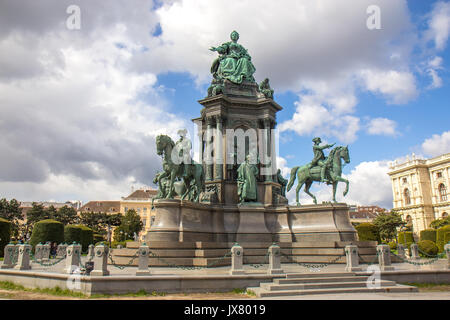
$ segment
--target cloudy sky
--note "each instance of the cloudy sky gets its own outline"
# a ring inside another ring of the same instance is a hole
[[[127,195],[132,186],[150,185],[154,175],[161,168],[161,160],[155,153],[155,136],[164,132],[175,138],[177,129],[184,127],[193,130],[191,119],[199,116],[201,108],[197,101],[205,96],[211,77],[209,70],[216,54],[207,49],[227,41],[232,30],[240,32],[240,43],[247,48],[257,69],[255,76],[258,82],[268,77],[275,92],[275,100],[285,109],[278,114],[278,127],[281,131],[279,162],[286,174],[291,167],[309,162],[312,158],[311,138],[321,136],[324,141],[350,146],[351,162],[344,169],[344,175],[352,181],[346,202],[367,205],[373,204],[391,208],[392,198],[387,163],[413,153],[424,158],[450,152],[450,86],[449,65],[450,2],[413,0],[278,0],[178,0],[156,1],[132,0],[42,0],[38,1],[0,0],[0,196],[24,201],[113,200]],[[373,4],[380,8],[380,29],[369,29],[366,22],[372,16],[366,9]],[[331,190],[318,186],[313,188],[320,201],[329,199]],[[79,29],[74,16],[73,5],[80,9]],[[310,203],[308,196],[302,195],[302,203]]]

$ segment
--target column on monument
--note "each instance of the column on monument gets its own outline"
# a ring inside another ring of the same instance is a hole
[[[223,128],[222,124],[223,118],[219,115],[218,114],[215,118],[216,122],[215,143],[215,149],[214,153],[215,157],[215,180],[222,180],[223,178],[223,165],[224,161],[223,152]]]
[[[271,120],[267,118],[263,120],[264,128],[265,132],[264,137],[265,148],[263,148],[263,153],[264,151],[263,157],[267,157],[267,159],[265,159],[266,164],[264,166],[266,171],[269,169],[270,165],[267,164],[272,155],[271,140]],[[266,173],[264,177],[264,181],[270,182],[273,181],[272,176],[269,172],[266,172]]]
[[[213,179],[213,175],[214,163],[211,152],[213,148],[212,142],[213,138],[213,120],[215,120],[211,117],[207,117],[206,120],[207,127],[206,132],[206,141],[205,152],[206,172],[205,177],[206,181],[212,181]]]

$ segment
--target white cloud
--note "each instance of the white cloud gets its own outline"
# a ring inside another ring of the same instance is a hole
[[[404,104],[415,98],[418,94],[415,81],[415,78],[413,74],[409,72],[390,70],[366,70],[361,70],[360,75],[363,80],[365,88],[370,91],[375,93],[379,93],[386,97],[389,103],[394,104]]]
[[[450,152],[450,131],[446,131],[439,135],[440,134],[435,134],[430,138],[426,139],[422,144],[422,149],[424,153],[432,157],[433,157]]]
[[[432,39],[434,42],[437,50],[443,50],[445,49],[450,32],[450,3],[447,2],[440,1],[435,4],[430,16],[428,23],[429,29],[426,35],[428,39]]]
[[[371,119],[367,127],[367,132],[372,135],[377,135],[396,136],[397,134],[396,128],[398,124],[394,121],[389,119],[383,118],[374,118],[376,119]]]

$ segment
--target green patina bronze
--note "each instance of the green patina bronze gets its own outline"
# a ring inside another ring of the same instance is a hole
[[[156,137],[157,154],[163,156],[163,172],[158,173],[153,182],[158,184],[158,195],[154,198],[159,199],[174,199],[176,192],[175,184],[182,181],[183,187],[179,188],[178,194],[182,200],[187,200],[199,203],[200,195],[204,190],[204,171],[202,165],[194,162],[188,154],[191,147],[190,141],[185,136],[186,130],[179,130],[180,140],[175,144],[169,136],[165,135],[160,135]]]
[[[231,34],[231,42],[227,42],[217,47],[211,47],[210,50],[218,53],[221,55],[212,63],[211,72],[218,81],[226,79],[236,84],[240,84],[245,80],[251,82],[255,82],[253,75],[256,70],[251,60],[251,57],[243,46],[238,43],[239,35],[235,30]]]
[[[237,185],[239,200],[241,204],[245,202],[257,202],[257,182],[256,178],[259,172],[258,167],[250,162],[250,155],[247,155],[245,162],[240,165],[237,171],[238,171]]]
[[[303,166],[299,166],[295,167],[291,170],[291,174],[289,182],[287,186],[287,192],[291,189],[294,184],[297,177],[299,181],[296,190],[296,199],[297,205],[300,205],[299,198],[299,191],[305,183],[305,187],[304,191],[313,198],[315,204],[317,204],[317,199],[309,190],[314,181],[323,182],[333,185],[333,202],[336,202],[336,191],[338,182],[342,182],[346,183],[346,188],[342,195],[346,196],[349,189],[349,181],[341,177],[342,171],[342,158],[346,164],[350,162],[348,147],[338,146],[330,151],[329,157],[325,157],[323,150],[335,146],[333,145],[328,145],[320,146],[321,140],[320,138],[313,138],[314,145],[313,147],[314,157],[312,162]]]
[[[266,78],[259,84],[259,91],[267,98],[273,99],[274,90],[270,88],[269,80],[270,79]]]

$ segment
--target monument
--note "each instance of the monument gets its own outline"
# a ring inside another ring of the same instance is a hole
[[[330,262],[333,257],[325,254],[327,249],[333,248],[334,252],[344,252],[345,245],[357,244],[357,234],[348,217],[348,206],[335,200],[336,185],[339,181],[346,182],[348,192],[348,182],[341,177],[342,169],[341,161],[350,162],[348,147],[339,146],[332,149],[327,159],[322,151],[335,145],[320,146],[320,138],[314,139],[314,159],[310,164],[293,168],[289,182],[283,177],[276,164],[275,143],[276,114],[283,108],[274,101],[274,91],[270,87],[268,77],[258,84],[253,76],[256,70],[247,49],[238,43],[239,34],[233,30],[230,41],[209,49],[219,54],[211,66],[212,81],[205,98],[198,102],[203,106],[200,117],[193,119],[194,124],[198,126],[198,134],[200,161],[193,161],[191,155],[191,141],[187,139],[185,131],[179,131],[180,139],[177,143],[164,134],[156,138],[157,152],[162,157],[163,171],[157,174],[154,182],[158,184],[159,192],[153,204],[155,212],[155,221],[144,241],[150,246],[154,245],[164,250],[187,248],[198,251],[190,254],[185,251],[183,256],[185,264],[194,264],[199,249],[223,249],[226,253],[235,242],[247,247],[267,248],[274,242],[279,242],[282,249],[288,248],[291,256],[295,259],[297,248],[318,248],[315,253],[309,252],[307,262]],[[319,204],[309,190],[313,180],[333,184],[333,203]],[[304,183],[306,192],[313,197],[315,204],[299,206],[298,193]],[[286,187],[289,192],[297,177],[299,181],[297,188],[297,205],[290,206],[286,197]],[[376,254],[374,244],[359,244],[367,246]],[[197,264],[206,264],[205,258]],[[345,256],[339,261],[345,264]]]

